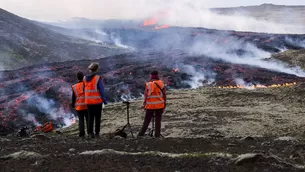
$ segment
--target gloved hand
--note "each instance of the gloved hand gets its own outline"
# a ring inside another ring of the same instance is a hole
[[[109,103],[106,101],[102,102],[106,105]]]

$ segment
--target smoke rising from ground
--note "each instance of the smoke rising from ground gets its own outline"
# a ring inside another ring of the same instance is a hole
[[[244,88],[249,89],[253,89],[255,88],[251,86],[253,86],[253,83],[248,83],[243,80],[244,79],[239,78],[235,78],[234,80],[237,86],[238,85],[239,85],[243,87]]]
[[[215,80],[215,78],[216,74],[210,71],[209,73],[204,73],[200,70],[196,70],[194,66],[190,65],[181,65],[180,67],[179,65],[179,70],[188,74],[191,75],[190,81],[186,81],[191,87],[193,89],[200,87],[206,85],[204,84],[208,85],[212,84]]]
[[[111,34],[110,35],[111,41],[113,41],[113,43],[117,46],[121,48],[133,50],[135,50],[135,48],[122,44],[121,39],[121,38],[117,36],[113,33]]]
[[[74,120],[74,114],[70,111],[69,106],[62,102],[58,101],[58,97],[63,97],[67,100],[71,100],[72,94],[70,84],[67,83],[59,79],[54,79],[53,82],[57,82],[57,84],[61,86],[56,90],[51,90],[47,89],[46,91],[54,91],[54,97],[49,96],[43,92],[39,92],[32,90],[25,84],[23,85],[19,84],[18,87],[19,90],[23,90],[24,94],[29,97],[24,101],[27,109],[19,109],[22,115],[25,120],[31,123],[35,126],[39,126],[47,120],[51,120],[56,121],[58,125],[63,125],[64,127],[68,126],[72,124]],[[51,69],[47,68],[42,68],[41,67],[42,71],[31,71],[31,77],[46,79],[56,74]],[[42,88],[48,87],[48,85],[43,84],[39,86]]]
[[[33,126],[41,126],[41,125],[37,120],[34,114],[30,113],[28,113],[28,114],[24,116],[24,119],[29,122],[31,122],[35,125]]]
[[[296,46],[299,47],[305,48],[305,40],[299,40],[287,37],[286,38],[287,42],[291,43],[291,44]]]
[[[200,40],[194,43],[189,50],[190,53],[194,55],[203,55],[209,57],[226,61],[230,63],[238,64],[242,64],[246,65],[255,66],[275,71],[282,72],[290,74],[293,74],[297,76],[304,77],[305,73],[300,67],[291,68],[287,65],[280,62],[274,61],[267,61],[265,60],[271,56],[271,54],[262,50],[251,44],[236,40],[227,36],[226,38],[231,41],[225,44],[213,42],[212,40],[206,39]],[[241,50],[244,51],[240,54],[233,53],[237,50]]]

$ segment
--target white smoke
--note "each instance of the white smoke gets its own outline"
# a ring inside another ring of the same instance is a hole
[[[62,108],[56,109],[55,108],[51,116],[56,119],[59,117],[62,117],[63,118],[64,126],[63,126],[64,128],[69,126],[73,124],[74,123],[76,118],[75,119],[75,115],[71,113],[67,113],[66,110],[61,107]]]
[[[140,19],[152,17],[163,11],[170,11],[167,15],[163,15],[160,22],[174,26],[198,27],[202,27],[214,29],[244,31],[276,33],[305,33],[304,23],[299,23],[288,24],[287,20],[296,18],[300,18],[300,22],[302,22],[303,16],[300,16],[297,11],[290,9],[286,10],[282,9],[275,11],[277,9],[271,7],[269,11],[265,12],[260,15],[265,15],[269,14],[276,18],[276,15],[285,16],[285,19],[280,19],[273,21],[258,19],[245,15],[244,13],[227,15],[221,15],[210,11],[209,8],[217,6],[225,6],[229,3],[229,6],[235,5],[230,2],[221,2],[221,4],[211,0],[155,0],[114,0],[110,1],[102,0],[88,0],[84,1],[64,0],[66,1],[56,0],[45,2],[38,0],[29,0],[25,2],[21,0],[14,0],[14,3],[5,1],[1,1],[0,4],[4,9],[10,10],[18,15],[36,20],[52,21],[61,20],[66,20],[75,17],[83,17],[96,20],[115,19]],[[258,14],[262,11],[258,11],[254,14],[261,18]]]
[[[285,40],[295,46],[305,48],[305,38],[304,40],[288,37],[286,37]]]
[[[75,31],[71,33],[68,33],[72,36],[80,38],[86,40],[91,41],[97,43],[102,43],[106,40],[107,34],[101,30],[96,28],[97,29],[93,29],[89,31],[84,30],[80,29]]]
[[[112,33],[110,36],[111,40],[113,41],[115,45],[122,48],[129,49],[134,51],[136,49],[134,48],[133,47],[122,44],[121,41],[120,37],[119,37]]]
[[[106,37],[107,37],[107,35],[103,30],[96,28],[95,27],[93,34],[94,32],[94,36],[91,36],[87,34],[87,38],[84,38],[89,40],[92,41],[93,41],[97,43],[102,43],[104,42]]]
[[[73,114],[68,112],[64,109],[63,110],[62,106],[58,108],[55,101],[51,99],[48,99],[44,97],[38,96],[40,95],[35,95],[35,102],[32,102],[32,105],[36,107],[40,112],[45,113],[48,117],[49,118],[53,120],[63,119],[63,121],[61,121],[65,123],[65,126],[70,126],[73,122],[75,118]],[[32,120],[33,117],[28,115],[29,116],[25,118]]]
[[[120,85],[118,90],[117,91],[120,95],[121,93],[120,99],[121,97],[121,100],[125,101],[129,101],[133,99],[135,99],[135,98],[131,93],[129,86],[125,84],[121,85]]]
[[[114,33],[108,34],[101,29],[97,28],[89,30],[82,30],[80,29],[71,35],[77,37],[87,40],[92,41],[97,43],[101,43],[108,44],[111,42],[118,47],[131,50],[133,51],[136,49],[132,47],[124,44],[121,42],[121,38],[117,35]],[[80,25],[79,27],[81,27]]]
[[[275,23],[270,21],[264,20],[259,20],[249,16],[231,15],[230,16],[226,15],[222,15],[214,13],[206,9],[199,9],[197,8],[193,9],[185,7],[179,7],[179,5],[176,9],[171,11],[168,16],[167,16],[162,19],[162,22],[170,25],[188,27],[202,27],[206,28],[224,30],[247,31],[255,32],[274,33],[296,33],[298,34],[305,33],[305,26],[292,25],[281,23]]]
[[[191,79],[191,81],[187,81],[187,83],[192,87],[190,88],[195,89],[197,88],[205,85],[209,85],[213,83],[215,80],[215,78],[216,74],[209,72],[208,74],[203,72],[199,70],[196,70],[194,66],[188,65],[181,65],[183,66],[179,66],[179,70],[180,70],[192,76]]]
[[[243,87],[243,88],[250,89],[250,90],[254,89],[253,84],[254,83],[248,83],[243,80],[244,79],[239,78],[235,78],[234,80],[237,86],[238,85],[239,85]]]
[[[27,121],[31,122],[36,126],[41,126],[41,125],[37,120],[35,117],[35,115],[31,113],[29,113],[25,116],[22,117]]]
[[[26,93],[28,94],[30,98],[28,100],[28,104],[33,107],[38,109],[41,115],[42,114],[46,115],[46,118],[56,121],[64,123],[64,127],[67,126],[71,125],[75,119],[74,116],[66,106],[63,102],[59,102],[55,99],[49,98],[34,91],[30,91]],[[60,79],[56,78],[54,78],[52,82],[57,85],[61,86],[60,88],[56,90],[56,97],[61,97],[61,98],[66,100],[70,100],[72,96],[72,92],[70,84]],[[48,67],[46,67],[37,69],[31,71],[31,75],[30,76],[38,78],[50,78],[50,76],[55,75],[56,75],[56,73],[52,71],[52,69]],[[40,87],[42,88],[47,87],[46,83],[42,83]],[[61,120],[63,121],[58,121]]]
[[[305,77],[305,72],[299,67],[290,68],[289,65],[276,61],[266,61],[265,59],[271,57],[271,54],[260,49],[249,43],[245,43],[234,39],[229,37],[223,36],[227,39],[231,41],[225,44],[215,43],[214,40],[206,39],[195,42],[189,50],[191,54],[198,55],[202,55],[213,58],[236,64],[241,64],[254,66],[271,70],[295,75],[301,77]],[[243,54],[238,54],[234,53],[237,49],[241,49],[245,51]]]
[[[103,31],[99,29],[95,29],[95,33],[96,33],[103,36],[108,36],[106,35],[108,34]]]
[[[213,7],[216,2],[209,0],[166,0],[168,1],[160,0],[114,0],[110,1],[102,0],[95,0],[79,1],[76,3],[71,0],[60,1],[58,0],[53,0],[51,5],[57,10],[47,10],[39,15],[36,14],[36,17],[45,15],[45,19],[41,20],[49,20],[46,18],[53,18],[56,16],[56,20],[63,20],[63,14],[59,15],[58,12],[66,13],[66,19],[78,16],[94,19],[138,19],[156,16],[161,12],[165,12],[169,11],[167,15],[162,15],[159,20],[163,20],[160,22],[174,26],[197,27],[201,27],[225,30],[247,31],[275,33],[305,33],[304,23],[296,24],[288,24],[286,19],[274,21],[259,19],[248,16],[243,13],[227,15],[221,15],[210,11],[209,8]],[[283,15],[287,18],[300,18],[300,22],[302,22],[302,17],[297,12],[290,9],[288,11],[281,8],[282,11],[275,11],[276,8],[269,8],[271,9],[267,12],[274,15],[279,14]],[[65,10],[62,6],[68,6],[70,11]],[[36,8],[27,6],[27,12],[29,8]],[[14,3],[17,4],[21,4],[25,2]],[[42,5],[44,3],[33,3]],[[30,0],[34,2],[39,0]],[[114,8],[117,12],[113,12]],[[255,13],[261,12],[260,10]],[[262,15],[266,14],[265,11]]]

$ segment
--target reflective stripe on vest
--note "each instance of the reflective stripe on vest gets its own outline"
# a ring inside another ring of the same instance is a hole
[[[156,104],[160,104],[165,102],[163,99],[162,101],[154,102],[147,102],[147,104],[154,104],[152,105]]]
[[[162,81],[160,80],[156,81],[154,81],[146,83],[146,88],[148,93],[146,101],[146,105],[145,108],[148,109],[160,109],[164,108],[165,102],[164,100],[162,90],[161,92],[160,88],[163,89],[164,87],[164,85]],[[157,83],[158,85],[158,86],[156,85]]]
[[[85,103],[85,97],[84,88],[84,84],[85,83],[81,82],[79,83],[78,83],[72,86],[72,90],[73,90],[75,97],[76,95],[75,110],[81,111],[79,110],[85,110],[87,109],[87,105]]]
[[[100,104],[104,101],[102,99],[99,91],[97,85],[100,78],[100,76],[99,75],[95,75],[90,81],[86,81],[86,79],[84,79],[85,87],[85,103],[88,104]]]

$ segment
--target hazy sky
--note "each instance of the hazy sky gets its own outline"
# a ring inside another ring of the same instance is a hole
[[[244,0],[0,0],[0,7],[11,12],[24,17],[37,20],[52,21],[68,19],[74,17],[84,17],[94,19],[102,19],[117,18],[122,19],[146,17],[158,11],[171,8],[187,6],[192,6],[205,8],[216,7],[228,7],[237,6],[258,5],[264,3],[270,3],[282,5],[305,5],[305,0],[252,0],[251,2]]]

